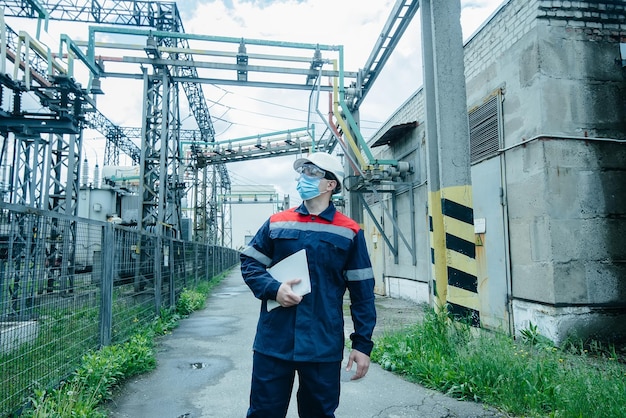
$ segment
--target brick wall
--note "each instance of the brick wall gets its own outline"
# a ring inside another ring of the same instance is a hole
[[[495,60],[508,50],[521,38],[528,33],[534,30],[537,24],[538,10],[538,0],[511,0],[506,4],[502,6],[489,22],[488,22],[468,40],[464,48],[465,54],[465,71],[466,79],[472,78],[489,66]]]
[[[550,0],[508,0],[497,12],[465,45],[465,70],[466,78],[470,79],[490,65],[490,63],[512,47],[519,39],[534,29],[539,22],[544,22],[549,26],[561,26],[577,32],[588,39],[592,40],[610,42],[626,42],[626,0],[580,1]]]

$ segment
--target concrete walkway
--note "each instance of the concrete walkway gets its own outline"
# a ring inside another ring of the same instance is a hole
[[[135,378],[124,385],[109,406],[109,416],[115,418],[183,418],[244,418],[247,411],[252,358],[252,346],[260,302],[255,299],[243,281],[238,267],[214,289],[205,309],[194,313],[180,324],[172,333],[159,341],[157,358],[158,366],[153,372]],[[439,393],[408,382],[372,363],[367,377],[357,381],[350,381],[348,372],[343,375],[340,407],[335,414],[339,418],[391,418],[414,417],[428,418],[475,417],[503,417],[506,416],[476,403],[458,401]],[[289,418],[297,418],[295,395],[288,413]],[[347,327],[352,327],[348,320]]]

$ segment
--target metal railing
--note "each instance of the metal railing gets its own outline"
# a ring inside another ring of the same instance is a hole
[[[124,342],[138,330],[154,321],[163,308],[173,307],[184,288],[193,288],[202,281],[209,281],[240,262],[236,250],[150,234],[130,227],[66,216],[24,207],[0,203],[0,371],[0,416],[11,415],[22,407],[36,388],[49,389],[56,386],[76,369],[84,353],[107,345]],[[146,254],[160,254],[146,261]]]

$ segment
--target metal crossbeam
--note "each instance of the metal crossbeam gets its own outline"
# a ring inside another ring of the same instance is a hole
[[[353,108],[358,109],[398,43],[409,24],[415,15],[419,7],[419,0],[398,0],[395,5],[365,65],[361,71],[361,79],[359,85],[361,91],[356,100]]]
[[[174,16],[174,21],[180,22],[177,6],[175,2],[148,1],[136,0],[104,0],[100,1],[88,0],[40,0],[36,1],[18,0],[2,0],[5,8],[5,16],[13,16],[29,18],[45,18],[53,20],[58,20],[120,25],[155,27],[167,16]]]
[[[128,135],[127,128],[123,128],[116,125],[107,118],[98,110],[94,108],[94,111],[86,113],[85,121],[88,126],[104,135],[107,140],[105,151],[104,165],[119,165],[119,153],[111,151],[113,147],[123,152],[129,156],[135,164],[139,164],[140,160],[140,148],[130,138],[141,139],[141,128],[137,128],[138,130],[137,135]]]

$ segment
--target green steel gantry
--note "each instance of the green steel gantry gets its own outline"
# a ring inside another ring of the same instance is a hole
[[[55,54],[25,34],[16,34],[5,25],[2,59],[16,61],[14,78],[4,76],[1,83],[13,93],[16,103],[24,92],[47,88],[62,96],[69,85],[73,101],[62,112],[51,109],[55,123],[74,123],[77,127],[71,132],[56,130],[56,137],[70,136],[70,151],[60,155],[60,163],[71,166],[76,179],[80,178],[79,162],[83,128],[88,126],[101,132],[107,140],[105,164],[116,164],[121,150],[140,165],[142,179],[139,192],[142,200],[140,228],[152,228],[161,235],[180,228],[180,201],[185,191],[185,171],[192,171],[197,194],[207,193],[198,197],[194,215],[196,238],[207,243],[228,245],[229,217],[225,209],[218,207],[218,196],[230,194],[230,181],[226,167],[228,162],[321,150],[331,152],[338,143],[342,147],[355,177],[360,179],[363,192],[376,192],[375,184],[385,172],[404,172],[410,168],[404,163],[392,160],[378,160],[372,155],[355,119],[359,107],[418,9],[418,0],[398,0],[395,5],[363,69],[351,72],[344,69],[343,46],[336,45],[309,44],[191,34],[185,33],[176,2],[123,0],[119,1],[57,0],[3,0],[4,15],[38,19],[38,31],[52,19],[91,23],[87,42],[78,42],[65,35],[61,36],[59,52]],[[317,139],[310,125],[296,138],[296,132],[277,132],[270,135],[216,142],[214,129],[201,86],[206,83],[270,88],[307,90],[318,99],[322,91],[332,95],[333,107],[329,115],[322,115],[313,99],[314,108],[328,129]],[[105,78],[132,78],[144,81],[142,128],[128,128],[116,126],[97,110],[90,95],[100,93],[100,79]],[[180,85],[183,89],[198,126],[198,131],[180,130],[178,93]],[[28,122],[26,115],[16,115],[14,109],[0,118],[0,130],[4,136],[13,133],[19,138],[18,130]],[[72,82],[75,61],[86,67],[90,74],[86,89]],[[44,181],[45,185],[32,185],[32,175],[23,181],[30,189],[57,187],[62,192],[61,179]],[[20,62],[17,44],[21,36],[29,40],[27,60]],[[124,70],[116,72],[105,70],[109,61],[124,64]],[[26,84],[16,76],[21,64],[24,78],[35,77]],[[74,191],[64,197],[66,203],[75,201],[77,197]],[[326,86],[321,83],[322,76],[333,79],[332,86]],[[9,116],[23,118],[16,127]],[[351,204],[360,205],[363,200],[352,198]],[[139,147],[132,141],[137,138],[142,141]],[[160,254],[148,253],[145,260]],[[25,146],[32,147],[31,142],[24,140]],[[216,242],[221,235],[227,241]],[[78,190],[78,180],[72,187]],[[355,206],[350,212],[359,213]]]

